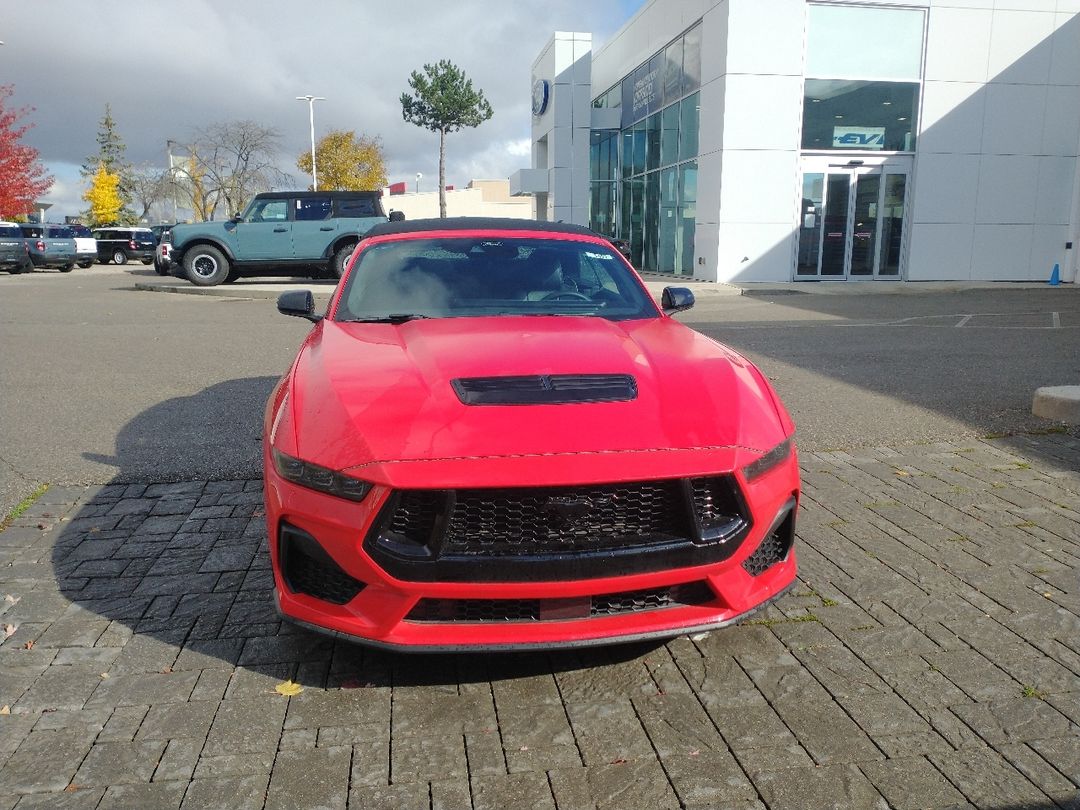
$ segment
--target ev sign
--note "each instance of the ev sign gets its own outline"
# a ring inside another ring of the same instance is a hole
[[[851,127],[835,126],[833,136],[833,148],[842,149],[869,150],[883,150],[885,142],[885,127]]]

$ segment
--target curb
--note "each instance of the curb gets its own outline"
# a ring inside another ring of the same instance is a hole
[[[1080,424],[1080,385],[1060,386],[1043,387],[1036,390],[1033,401],[1032,413],[1037,416],[1056,421],[1072,424]]]

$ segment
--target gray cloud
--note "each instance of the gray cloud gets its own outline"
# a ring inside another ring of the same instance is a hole
[[[448,183],[461,185],[474,177],[504,176],[529,163],[518,147],[529,135],[530,66],[554,30],[593,31],[595,46],[622,24],[641,0],[460,0],[452,4],[428,0],[385,2],[323,0],[314,2],[190,0],[183,4],[129,0],[53,0],[12,6],[0,26],[0,82],[15,84],[14,103],[36,107],[30,118],[35,125],[26,138],[61,182],[52,196],[55,215],[71,214],[84,207],[73,168],[96,151],[95,135],[108,102],[132,163],[165,164],[165,140],[186,140],[195,128],[217,121],[249,119],[277,127],[282,134],[281,166],[302,186],[308,180],[295,169],[295,157],[309,145],[307,109],[295,96],[311,93],[328,97],[316,105],[316,135],[335,128],[382,137],[391,180],[412,180],[418,170],[433,187],[437,173],[437,136],[402,121],[399,100],[410,71],[445,57],[460,66],[492,103],[496,116],[477,129],[454,134],[448,141]],[[42,36],[58,46],[43,52]]]

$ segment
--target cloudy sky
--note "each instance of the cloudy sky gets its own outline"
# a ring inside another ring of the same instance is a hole
[[[316,137],[333,128],[382,137],[391,182],[426,177],[421,187],[436,188],[438,136],[402,121],[399,99],[411,71],[446,57],[460,66],[493,105],[495,116],[475,130],[465,130],[448,138],[447,182],[461,186],[474,178],[504,177],[529,163],[530,65],[554,30],[592,31],[596,48],[624,23],[644,0],[628,0],[369,0],[190,0],[180,3],[146,0],[36,0],[10,4],[0,22],[0,83],[15,85],[14,105],[34,107],[29,119],[35,126],[24,139],[36,148],[57,183],[46,199],[54,204],[48,218],[58,221],[85,208],[78,168],[95,151],[98,126],[108,102],[132,163],[166,164],[165,140],[185,141],[196,128],[215,122],[249,119],[278,128],[282,136],[281,165],[302,189],[310,181],[295,169],[295,157],[309,146],[307,105],[294,97],[310,93],[328,98],[316,104]]]

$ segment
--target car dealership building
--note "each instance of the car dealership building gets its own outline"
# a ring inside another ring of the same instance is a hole
[[[636,267],[718,281],[908,280],[1048,280],[1057,264],[1063,281],[1076,279],[1080,240],[1080,0],[910,0],[906,2],[807,2],[803,0],[650,0],[595,53],[589,34],[556,32],[533,64],[532,166],[511,177],[512,193],[535,195],[538,218],[578,223],[630,242]]]

